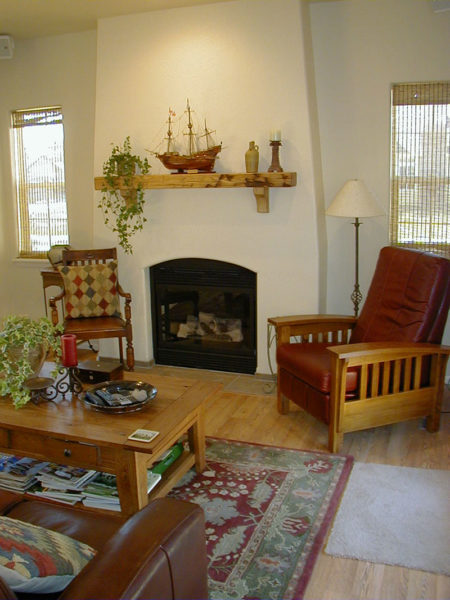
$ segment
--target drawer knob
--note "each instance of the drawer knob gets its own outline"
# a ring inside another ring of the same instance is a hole
[[[66,448],[65,450],[64,448],[64,456],[69,457],[71,456],[71,450]]]

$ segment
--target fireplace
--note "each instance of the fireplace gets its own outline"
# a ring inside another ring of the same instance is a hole
[[[257,364],[256,353],[256,272],[228,262],[197,258],[184,258],[167,261],[150,267],[150,283],[154,356],[156,364],[169,365],[246,373],[255,373]]]

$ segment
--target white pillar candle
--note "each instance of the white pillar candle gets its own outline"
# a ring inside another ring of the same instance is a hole
[[[270,133],[270,141],[281,141],[281,130],[272,130]]]

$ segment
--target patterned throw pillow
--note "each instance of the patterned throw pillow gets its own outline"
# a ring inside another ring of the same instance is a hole
[[[82,569],[96,553],[94,549],[87,545],[62,534],[34,525],[0,515],[0,575],[14,591],[34,593],[50,593],[62,591]]]
[[[120,316],[119,296],[117,290],[117,261],[111,261],[105,264],[98,264],[79,266],[62,266],[58,267],[64,281],[66,318],[72,318],[115,316]]]

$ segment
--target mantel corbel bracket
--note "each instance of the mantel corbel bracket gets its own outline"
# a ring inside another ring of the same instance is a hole
[[[262,187],[254,187],[253,190],[256,201],[257,207],[257,213],[270,213],[269,204],[269,189],[267,185]]]

